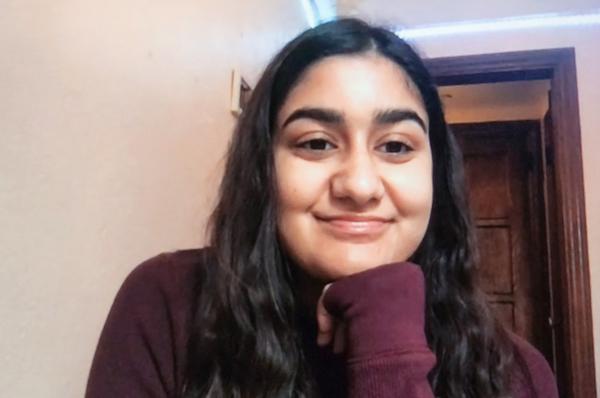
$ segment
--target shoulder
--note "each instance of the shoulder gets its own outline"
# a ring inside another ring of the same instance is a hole
[[[553,398],[558,397],[557,387],[554,374],[546,359],[536,348],[524,339],[510,332],[510,337],[513,343],[516,367],[513,377],[513,386],[516,394],[515,397],[536,397]]]
[[[191,318],[198,286],[202,277],[201,273],[209,261],[207,248],[202,248],[163,253],[148,259],[135,267],[124,280],[114,300],[112,309],[109,318],[115,313],[127,313],[130,321],[140,327],[149,328],[154,324],[166,322],[176,329],[185,330]]]
[[[207,249],[195,249],[161,254],[153,257],[136,266],[125,279],[120,288],[111,307],[98,342],[89,377],[86,397],[127,396],[143,396],[150,391],[164,391],[173,394],[180,389],[183,378],[182,370],[186,360],[186,346],[195,295],[195,286],[199,277],[198,272],[207,264]]]
[[[192,249],[161,253],[144,261],[133,269],[126,278],[121,287],[121,292],[135,293],[136,296],[143,295],[161,294],[171,296],[175,296],[187,293],[191,293],[197,281],[199,272],[207,265],[209,248],[200,248],[198,249]]]

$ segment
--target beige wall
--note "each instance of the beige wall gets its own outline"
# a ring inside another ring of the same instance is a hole
[[[228,112],[230,69],[239,66],[251,83],[275,50],[306,26],[300,1],[266,0],[252,2],[185,0],[151,2],[140,0],[58,0],[54,1],[7,0],[0,2],[0,292],[0,397],[81,397],[95,345],[109,307],[123,278],[137,263],[161,251],[201,245],[203,227],[219,175],[220,160],[235,119]]]

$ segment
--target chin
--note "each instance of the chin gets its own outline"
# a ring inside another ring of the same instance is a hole
[[[327,253],[319,256],[309,268],[313,270],[314,276],[327,282],[332,281],[385,264],[397,261],[389,256],[383,255],[382,251],[366,250],[363,248],[354,248],[343,250],[327,250]]]

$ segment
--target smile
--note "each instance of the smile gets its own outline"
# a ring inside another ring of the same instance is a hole
[[[341,217],[325,218],[316,216],[316,218],[326,231],[338,238],[343,239],[347,239],[360,238],[370,240],[377,238],[389,227],[391,221],[381,219],[350,217]]]

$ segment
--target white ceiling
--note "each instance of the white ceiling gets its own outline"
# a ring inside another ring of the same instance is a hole
[[[457,86],[445,86],[438,89],[444,105],[447,120],[452,123],[459,122],[468,122],[502,120],[512,120],[541,119],[548,108],[548,93],[550,85],[549,80],[494,83]]]
[[[551,13],[580,13],[600,11],[600,0],[496,0],[490,1],[456,0],[452,1],[444,0],[410,1],[378,0],[337,0],[337,15],[358,16],[375,23],[387,25],[396,28],[453,22],[466,21]],[[320,0],[327,3],[333,0]]]
[[[585,14],[600,12],[600,0],[486,0],[482,1],[464,0],[436,0],[414,1],[374,0],[314,0],[318,8],[324,10],[334,10],[340,16],[357,16],[370,22],[395,29],[446,23],[472,21],[545,14]],[[548,107],[549,81],[530,81],[442,87],[440,91],[445,106],[447,119],[451,122],[468,122],[498,120],[541,119]]]

